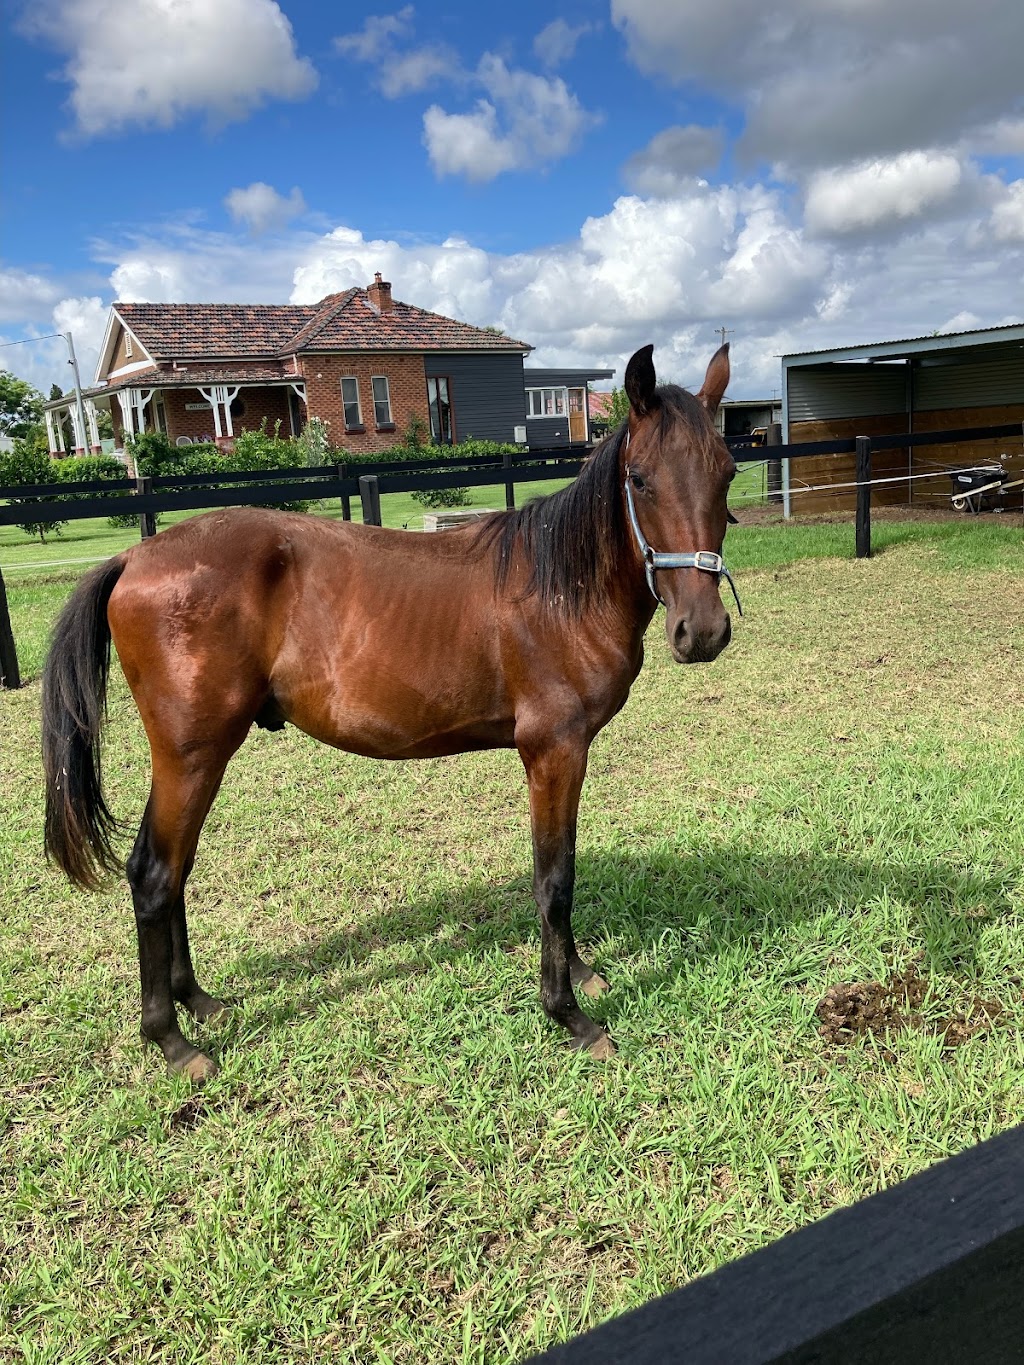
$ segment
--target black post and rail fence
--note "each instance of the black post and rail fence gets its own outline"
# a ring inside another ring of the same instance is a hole
[[[340,498],[343,520],[351,520],[353,498],[359,497],[364,524],[381,525],[381,497],[390,494],[456,488],[504,487],[506,509],[515,507],[515,483],[574,479],[584,460],[568,447],[448,460],[343,462],[330,466],[99,480],[0,487],[0,527],[30,522],[40,525],[97,517],[137,516],[143,540],[155,534],[159,513]],[[1021,437],[1021,424],[1011,423],[988,427],[912,434],[907,433],[782,445],[777,427],[769,433],[769,502],[781,496],[770,471],[781,468],[781,462],[828,455],[856,454],[856,555],[863,558],[871,555],[871,476],[873,451],[888,449]],[[0,574],[0,688],[19,687],[19,673],[3,580]],[[738,463],[764,461],[763,449],[737,440],[733,448]]]

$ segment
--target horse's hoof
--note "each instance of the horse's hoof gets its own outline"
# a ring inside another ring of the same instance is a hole
[[[602,1033],[588,1048],[590,1055],[596,1059],[602,1061],[608,1060],[617,1054],[617,1048],[607,1034]]]
[[[589,999],[597,999],[610,988],[608,982],[594,971],[585,981],[580,984],[579,988]]]
[[[201,1052],[197,1052],[182,1064],[170,1066],[171,1072],[184,1075],[196,1086],[200,1086],[217,1074],[219,1069],[213,1060]]]

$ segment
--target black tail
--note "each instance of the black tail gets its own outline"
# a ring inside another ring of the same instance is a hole
[[[43,674],[42,703],[42,742],[46,787],[45,812],[45,849],[47,857],[59,865],[75,885],[91,890],[100,887],[108,874],[121,868],[110,841],[118,828],[102,794],[100,730],[106,711],[106,690],[111,640],[106,606],[125,565],[120,555],[86,574],[58,618]]]

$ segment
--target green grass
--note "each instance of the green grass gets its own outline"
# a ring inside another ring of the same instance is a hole
[[[74,894],[40,858],[39,683],[0,697],[0,777],[5,797],[0,853],[0,1358],[30,1362],[311,1360],[508,1362],[637,1304],[1024,1119],[1024,632],[1024,568],[1019,531],[966,524],[877,524],[875,559],[855,562],[849,525],[736,527],[727,543],[747,612],[731,647],[712,667],[675,668],[656,617],[645,666],[627,708],[595,742],[580,819],[576,931],[613,990],[589,1010],[608,1024],[621,1052],[606,1066],[568,1052],[539,1009],[525,786],[517,757],[507,752],[389,766],[335,753],[294,732],[254,733],[233,764],[208,822],[190,889],[192,937],[203,984],[240,1002],[229,1023],[203,1032],[223,1071],[197,1095],[139,1047],[133,925],[127,893]],[[832,983],[884,977],[914,962],[931,983],[921,1020],[904,1033],[838,1048],[819,1037],[815,1006]],[[115,670],[105,781],[114,809],[133,826],[146,798],[147,754],[133,706]],[[41,573],[8,578],[19,643],[35,657],[71,581]],[[946,1051],[937,1029],[980,997],[1003,1005],[999,1024]]]

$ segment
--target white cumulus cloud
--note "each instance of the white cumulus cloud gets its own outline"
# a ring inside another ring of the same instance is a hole
[[[419,92],[446,77],[459,82],[463,77],[457,54],[447,44],[435,42],[416,47],[402,47],[403,43],[410,41],[414,30],[414,7],[409,4],[393,14],[367,16],[361,30],[334,38],[334,48],[340,54],[375,67],[375,86],[389,99]]]
[[[257,181],[246,187],[234,187],[225,198],[224,203],[233,219],[246,225],[252,232],[257,234],[282,227],[306,211],[306,203],[300,190],[295,186],[286,197],[266,183]]]
[[[469,114],[451,114],[434,104],[424,114],[424,142],[437,175],[462,175],[473,182],[489,181],[504,171],[515,169],[539,169],[566,155],[599,119],[583,107],[561,78],[540,76],[520,69],[509,68],[501,58],[488,52],[480,60],[474,79],[486,94]]]
[[[996,240],[1003,243],[1024,243],[1024,179],[1011,183],[1007,188],[1006,195],[994,207],[992,213],[992,229]]]
[[[291,24],[274,0],[135,0],[128,9],[120,0],[43,0],[25,19],[26,28],[69,55],[62,74],[71,86],[70,104],[79,132],[91,136],[138,124],[167,127],[197,112],[218,123],[244,118],[268,99],[300,100],[313,92],[318,78],[311,63],[297,54]]]
[[[807,227],[814,232],[840,234],[872,229],[884,224],[915,219],[926,211],[949,200],[961,184],[962,170],[959,160],[951,154],[916,151],[885,159],[876,159],[851,167],[819,172],[811,177],[807,188],[805,215]]]
[[[536,36],[533,43],[534,53],[543,64],[551,68],[561,65],[571,59],[581,37],[592,31],[594,26],[589,23],[572,26],[564,18],[556,18],[544,27]]]
[[[0,268],[0,323],[36,321],[47,316],[60,295],[59,286],[42,275],[16,268]]]

